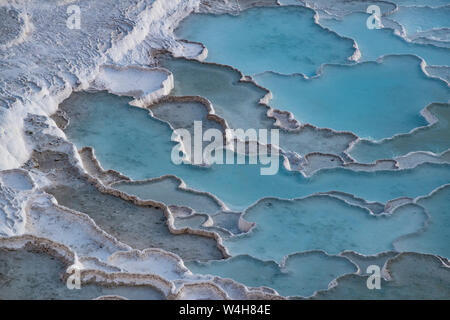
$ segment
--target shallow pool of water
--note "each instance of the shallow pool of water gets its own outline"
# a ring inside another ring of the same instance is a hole
[[[420,111],[432,102],[447,102],[450,97],[450,91],[445,82],[427,77],[423,72],[420,66],[420,60],[412,56],[390,56],[385,58],[379,63],[365,63],[352,66],[326,66],[321,76],[309,80],[299,76],[283,76],[271,73],[262,74],[256,77],[257,82],[271,90],[275,96],[270,103],[275,107],[293,112],[297,120],[303,123],[310,123],[320,127],[326,127],[344,131],[350,131],[361,137],[377,140],[389,137],[399,133],[406,133],[414,128],[427,124],[426,120],[420,115]]]
[[[391,215],[376,216],[359,207],[349,205],[341,200],[326,196],[317,196],[293,201],[286,201],[271,199],[265,199],[247,210],[244,217],[248,221],[256,223],[255,227],[250,233],[233,237],[226,240],[225,244],[233,255],[246,253],[263,260],[271,259],[279,262],[285,256],[292,253],[313,250],[323,250],[330,254],[337,254],[345,250],[352,250],[364,254],[374,254],[384,251],[394,250],[393,241],[401,236],[418,231],[422,228],[427,219],[426,213],[420,206],[408,205],[399,208]]]
[[[337,32],[339,35],[349,37],[356,41],[361,52],[361,61],[374,61],[382,56],[392,54],[411,54],[416,55],[424,59],[428,65],[447,65],[450,60],[450,50],[430,45],[417,44],[409,42],[394,34],[392,29],[367,29],[366,22],[369,15],[362,13],[355,13],[346,16],[341,20],[323,19],[319,22],[326,27]]]
[[[349,39],[344,39],[329,31],[317,25],[314,20],[314,10],[298,6],[288,6],[286,7],[262,7],[245,10],[236,16],[224,15],[219,16],[200,14],[191,15],[182,22],[176,32],[178,37],[194,41],[202,42],[208,49],[208,61],[231,65],[239,69],[246,75],[251,75],[269,70],[288,74],[295,73],[314,74],[323,63],[348,63],[348,58],[354,54],[353,41]]]
[[[450,104],[433,104],[428,107],[429,112],[434,115],[437,121],[431,125],[421,127],[408,134],[404,134],[398,135],[390,139],[386,139],[379,142],[374,142],[366,140],[360,140],[352,147],[349,153],[356,161],[368,163],[381,159],[385,159],[392,158],[407,154],[416,151],[428,151],[436,153],[444,152],[450,148],[450,128],[449,124],[450,118]]]
[[[252,287],[266,286],[274,289],[284,296],[311,296],[315,291],[327,289],[330,282],[339,276],[357,271],[356,266],[346,259],[341,257],[329,256],[321,252],[311,252],[290,256],[282,267],[272,261],[262,261],[249,256],[237,256],[226,260],[203,263],[192,262],[187,264],[188,268],[192,271],[196,273],[217,275],[226,278],[230,278]]]

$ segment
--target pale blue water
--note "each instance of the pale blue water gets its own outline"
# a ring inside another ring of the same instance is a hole
[[[354,13],[344,17],[342,21],[327,19],[319,20],[322,25],[335,31],[339,34],[356,40],[362,55],[361,61],[373,61],[382,56],[390,54],[412,54],[417,55],[424,59],[428,65],[447,65],[450,60],[450,50],[430,45],[426,45],[409,43],[394,34],[392,30],[388,29],[368,29],[366,26],[366,21],[369,15],[362,13]]]
[[[394,14],[387,16],[390,18],[398,22],[406,29],[407,35],[411,35],[415,33],[439,28],[450,27],[450,22],[449,18],[450,14],[450,1],[447,1],[447,6],[441,8],[419,7],[407,7],[401,6]]]
[[[124,182],[118,183],[113,185],[113,188],[120,190],[126,193],[135,195],[144,200],[152,200],[165,203],[167,205],[173,205],[190,207],[199,213],[207,213],[211,214],[217,212],[221,209],[219,204],[211,197],[206,196],[208,195],[197,194],[181,189],[180,190],[179,181],[172,177],[168,177],[161,180],[151,181],[152,182],[133,184],[135,183]]]
[[[367,63],[350,66],[326,66],[321,76],[310,80],[304,78],[300,76],[284,76],[271,73],[266,73],[256,76],[257,82],[271,90],[274,96],[270,104],[277,108],[286,109],[294,113],[296,119],[303,123],[310,123],[320,127],[326,127],[344,131],[350,131],[361,137],[378,140],[392,136],[398,133],[406,133],[416,127],[422,126],[427,124],[426,120],[420,115],[420,111],[431,102],[447,102],[450,97],[450,90],[445,82],[427,77],[420,68],[420,60],[412,56],[390,56],[383,59],[382,63]]]
[[[437,7],[446,5],[450,4],[450,0],[395,0],[394,2],[399,5],[410,6],[424,6]]]
[[[224,67],[219,66],[202,64],[196,61],[191,61],[183,59],[168,59],[163,61],[162,66],[170,70],[174,74],[175,88],[170,94],[176,96],[202,96],[209,100],[213,105],[216,114],[225,119],[231,128],[239,128],[247,130],[249,128],[271,128],[274,121],[266,117],[267,109],[258,103],[260,99],[264,97],[267,92],[251,83],[239,82],[240,78],[240,74],[234,70]]]
[[[127,105],[131,99],[101,92],[99,93],[76,93],[62,105],[62,109],[66,110],[72,119],[65,133],[77,146],[92,146],[102,166],[107,169],[113,168],[134,179],[144,179],[170,174],[177,175],[185,181],[188,187],[215,194],[233,210],[242,210],[263,197],[272,196],[286,198],[302,197],[317,192],[335,190],[351,193],[366,200],[385,202],[391,199],[403,196],[414,197],[428,193],[437,187],[450,181],[450,165],[424,164],[412,170],[399,171],[357,172],[340,168],[322,171],[311,178],[305,178],[299,173],[285,171],[280,162],[280,170],[277,175],[269,176],[260,175],[260,165],[215,165],[210,168],[200,168],[187,165],[176,165],[171,162],[171,152],[176,143],[170,141],[172,132],[168,125],[150,117],[148,111]]]
[[[225,260],[202,263],[191,262],[186,265],[190,270],[196,273],[217,275],[226,278],[230,278],[252,287],[266,286],[274,289],[284,296],[309,296],[318,290],[323,290],[327,288],[330,282],[339,276],[357,271],[356,267],[346,259],[341,257],[328,256],[321,252],[309,252],[311,253],[297,254],[289,257],[283,267],[271,261],[262,261],[249,256],[238,256]]]
[[[436,254],[450,259],[450,235],[449,231],[450,221],[450,209],[448,203],[450,200],[450,186],[445,186],[429,197],[420,200],[418,204],[426,208],[431,217],[431,221],[425,232],[399,240],[395,245],[397,250],[408,251],[412,251]]]
[[[356,161],[368,163],[373,162],[379,159],[385,159],[397,157],[418,150],[439,153],[443,152],[450,148],[450,128],[449,124],[450,118],[450,104],[433,104],[428,109],[431,113],[435,115],[438,121],[432,125],[421,128],[410,134],[404,134],[385,140],[378,142],[363,140],[358,141],[353,147],[349,153]]]
[[[399,208],[391,215],[374,216],[362,208],[348,205],[344,201],[325,196],[320,196],[292,201],[285,201],[270,199],[266,199],[247,210],[244,218],[249,221],[257,223],[255,229],[250,233],[227,239],[225,243],[232,255],[249,254],[260,259],[280,261],[285,256],[292,253],[313,250],[323,250],[330,254],[337,254],[345,250],[352,250],[367,255],[375,254],[379,252],[393,250],[393,241],[399,237],[420,230],[427,218],[423,208],[413,205],[409,205]]]
[[[204,43],[208,49],[208,61],[231,65],[239,69],[245,74],[250,75],[269,70],[289,74],[298,72],[310,75],[315,74],[322,63],[346,63],[348,58],[354,53],[352,40],[339,38],[336,34],[324,29],[314,23],[314,12],[309,9],[297,6],[289,6],[287,7],[277,7],[255,8],[243,11],[239,16],[223,15],[218,16],[201,14],[191,15],[181,23],[175,34],[180,38],[187,39]]]
[[[428,255],[420,255],[412,253],[407,253],[393,260],[389,265],[389,270],[392,277],[392,281],[386,281],[381,278],[381,288],[378,290],[368,290],[366,284],[367,276],[362,277],[357,275],[351,275],[345,276],[338,280],[338,285],[327,292],[322,292],[318,294],[317,299],[383,299],[441,299],[448,300],[450,296],[450,269],[444,266],[442,262],[436,257]]]
[[[274,120],[266,116],[267,108],[259,103],[267,92],[252,83],[239,81],[240,77],[238,72],[230,68],[181,59],[167,59],[162,62],[162,66],[170,70],[174,74],[175,87],[171,94],[175,96],[201,96],[209,100],[213,105],[216,114],[226,120],[230,128],[238,128],[246,130],[250,128],[258,129],[263,128],[269,129],[274,127]],[[318,132],[306,127],[296,132],[280,131],[280,137],[279,146],[286,151],[293,151],[301,155],[313,152],[331,153],[341,155],[348,147],[349,143],[355,139],[353,135],[343,134],[330,135],[326,132]]]
[[[367,256],[356,253],[352,251],[345,251],[339,255],[346,257],[358,266],[359,270],[360,270],[359,274],[365,275],[372,274],[369,267],[374,265],[379,267],[381,271],[387,261],[396,256],[400,254],[394,251],[390,251]]]
[[[418,112],[431,102],[440,101],[447,102],[449,97],[448,87],[443,83],[427,78],[420,69],[420,60],[411,57],[388,57],[382,65],[363,65],[352,68],[326,67],[323,75],[314,81],[307,81],[300,76],[289,77],[268,73],[256,76],[257,81],[271,90],[275,94],[271,106],[292,111],[299,121],[333,129],[351,131],[364,137],[378,140],[399,133],[405,133],[416,127],[427,124]],[[228,31],[235,27],[268,21],[274,16],[278,19],[286,21],[295,13],[306,15],[311,11],[298,7],[286,7],[282,8],[259,8],[245,11],[238,16],[223,16],[193,15],[186,19],[178,30],[179,34],[185,38],[202,42],[207,46],[209,53],[208,61],[231,64],[247,73],[257,73],[269,70],[286,73],[302,72],[297,70],[295,62],[289,62],[288,67],[290,72],[283,71],[259,60],[267,55],[256,54],[256,50],[245,50],[247,45],[268,34],[262,26],[258,27],[258,35],[253,35],[247,39],[246,32],[232,32],[233,38],[227,38]],[[408,43],[388,30],[369,30],[365,24],[368,15],[355,13],[345,17],[343,21],[331,20],[320,21],[326,26],[345,36],[355,38],[363,55],[362,60],[375,60],[379,57],[388,54],[416,54],[426,59],[428,64],[444,65],[450,61],[450,54],[449,50],[428,45],[421,45]],[[312,52],[307,48],[288,48],[278,45],[280,52],[270,54],[272,64],[290,60],[286,58],[292,50],[330,63],[334,62],[347,63],[320,57],[327,52],[311,46]],[[316,34],[310,41],[326,41],[320,37],[324,30],[312,23]],[[333,48],[333,52],[339,52],[339,41],[328,42]],[[279,35],[290,35],[289,30],[276,30]],[[258,64],[259,70],[245,71],[253,64]],[[239,120],[255,121],[260,117],[250,117]],[[302,30],[298,36],[309,35]],[[267,14],[270,18],[260,19]],[[232,119],[236,116],[230,116],[225,119]],[[242,30],[253,30],[249,27]],[[445,12],[440,16],[446,16]],[[330,117],[330,111],[334,116]]]

